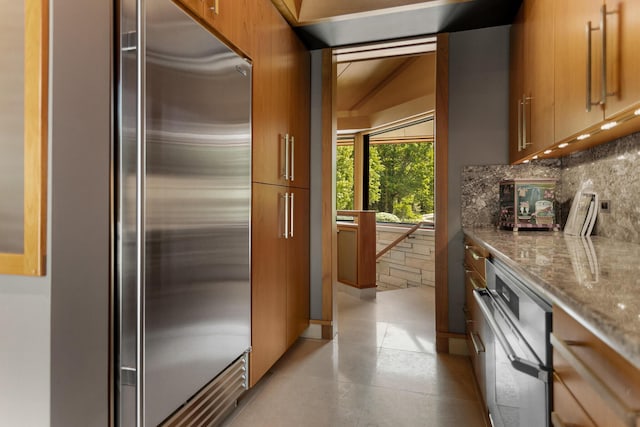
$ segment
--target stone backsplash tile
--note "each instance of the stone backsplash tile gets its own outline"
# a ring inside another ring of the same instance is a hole
[[[591,179],[595,190],[599,193],[600,200],[611,200],[611,213],[599,213],[593,234],[618,240],[640,244],[640,133],[636,133],[608,143],[558,159],[541,160],[525,165],[513,165],[467,166],[462,169],[462,186],[461,221],[463,227],[489,227],[497,225],[499,205],[499,182],[504,179],[523,178],[558,178],[557,195],[559,223],[564,226],[575,193],[587,179]]]
[[[559,195],[560,200],[567,204],[572,200],[576,192],[584,181],[591,179],[595,190],[599,195],[601,200],[611,200],[611,206],[610,213],[599,213],[594,234],[618,240],[636,243],[640,243],[640,133],[636,133],[585,151],[572,154],[561,159],[562,173],[562,186]]]
[[[518,178],[552,178],[558,180],[560,186],[560,160],[552,159],[539,161],[533,164],[505,165],[465,166],[462,172],[462,188],[461,219],[462,227],[487,227],[496,226],[498,221],[499,203],[499,184],[502,180]]]

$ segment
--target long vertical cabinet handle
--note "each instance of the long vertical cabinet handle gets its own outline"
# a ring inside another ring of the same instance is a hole
[[[529,145],[527,136],[528,130],[528,122],[526,113],[526,109],[527,99],[528,99],[525,94],[523,94],[522,103],[523,124],[523,128],[522,133],[523,131],[522,140],[522,150],[525,150],[528,145]]]
[[[136,122],[137,130],[136,141],[137,149],[136,200],[136,296],[137,300],[136,309],[136,382],[135,396],[136,418],[136,427],[145,427],[145,332],[144,328],[145,322],[145,280],[146,232],[145,228],[146,206],[146,134],[146,16],[145,0],[136,0],[137,11],[136,24],[138,34],[136,47],[137,51],[136,66],[137,79]]]
[[[607,33],[606,18],[607,14],[606,9],[606,5],[603,4],[600,11],[601,13],[601,20],[600,24],[601,32],[602,55],[601,62],[601,95],[600,104],[603,105],[606,103],[606,99],[608,95],[607,84]]]
[[[290,136],[290,175],[289,177],[292,182],[294,181],[295,159],[295,141],[294,136]]]
[[[518,142],[518,151],[522,151],[523,150],[522,139],[522,133],[523,125],[522,121],[523,117],[522,106],[522,100],[518,98],[518,123],[517,130],[518,136],[517,134]]]
[[[285,180],[289,180],[290,178],[290,137],[288,133],[285,136],[285,177],[284,175]]]
[[[599,28],[592,28],[591,21],[588,21],[586,25],[587,47],[586,75],[586,111],[590,112],[593,104],[591,98],[591,83],[592,73],[591,69],[592,65],[592,38],[591,33]]]
[[[292,191],[289,196],[290,218],[290,222],[289,237],[292,238],[294,237],[294,194]]]
[[[289,193],[284,193],[282,196],[284,203],[283,216],[284,232],[282,236],[286,239],[290,238],[289,237],[289,212],[290,214],[289,207]]]

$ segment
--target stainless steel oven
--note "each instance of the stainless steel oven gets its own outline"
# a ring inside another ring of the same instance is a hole
[[[493,427],[546,427],[550,425],[551,385],[550,381],[552,368],[551,353],[549,338],[551,327],[551,305],[534,292],[521,281],[503,264],[496,260],[486,261],[487,289],[474,290],[474,296],[489,327],[491,333],[485,337],[486,359],[486,393],[490,419]]]

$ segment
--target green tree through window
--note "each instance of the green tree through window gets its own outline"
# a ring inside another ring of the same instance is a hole
[[[419,222],[428,214],[433,213],[434,203],[434,152],[432,143],[394,143],[392,144],[376,144],[370,146],[370,176],[379,175],[379,183],[369,186],[369,196],[370,208],[379,212],[393,213],[402,222]]]

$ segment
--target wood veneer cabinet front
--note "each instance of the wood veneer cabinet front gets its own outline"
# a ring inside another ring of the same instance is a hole
[[[510,102],[510,159],[512,163],[522,158],[545,149],[554,143],[554,18],[554,0],[525,0],[511,29],[511,65]]]
[[[467,341],[470,356],[477,384],[480,391],[486,410],[486,371],[485,367],[486,353],[484,345],[488,325],[486,323],[474,296],[474,289],[486,287],[485,268],[484,261],[490,254],[470,239],[465,237],[465,253],[464,257],[465,279],[465,309]]]
[[[282,238],[284,207],[282,201],[285,192],[283,187],[272,185],[253,183],[252,208],[253,212],[252,229],[252,349],[250,356],[250,382],[252,387],[281,356],[287,349],[287,328],[285,316],[287,312],[287,241]]]
[[[640,106],[640,42],[640,3],[633,0],[614,1],[590,0],[565,0],[555,2],[556,10],[556,38],[556,110],[555,121],[556,125],[555,140],[558,141],[579,133],[604,121],[615,118],[624,112]],[[601,22],[603,5],[606,7],[606,57],[604,61],[606,68],[607,96],[603,96],[603,50]],[[593,105],[590,112],[586,111],[587,95],[587,73],[589,56],[591,56],[591,101],[601,105]],[[599,29],[591,32],[592,45],[589,55],[586,27],[590,20],[592,27]]]
[[[277,185],[253,183],[252,275],[252,346],[250,371],[251,385],[255,384],[309,325],[309,189],[291,189]],[[285,197],[290,199],[285,203]],[[288,235],[284,237],[286,230]]]
[[[603,4],[602,0],[563,0],[555,2],[555,34],[557,42],[555,46],[555,85],[556,89],[555,118],[555,140],[558,141],[571,136],[598,123],[603,120],[603,109],[600,105],[592,106],[589,113],[586,108],[587,86],[587,70],[588,56],[586,28],[587,22],[591,21],[593,26],[598,26],[600,21],[600,9]],[[597,65],[601,63],[602,50],[598,41],[601,35],[596,32],[592,34],[591,59],[591,99],[597,99],[601,91],[600,76],[600,69]]]
[[[553,332],[552,343],[554,347],[553,358],[555,378],[554,383],[554,413],[567,424],[575,415],[574,407],[580,407],[595,426],[610,427],[640,427],[640,370],[630,363],[564,311],[555,305],[553,311]],[[568,356],[562,346],[570,352]],[[567,402],[570,396],[574,399]]]
[[[310,294],[309,279],[310,269],[309,240],[310,236],[309,231],[309,189],[291,189],[289,194],[293,196],[293,236],[287,239],[287,268],[288,276],[286,282],[286,295],[287,309],[286,314],[287,336],[287,346],[292,345],[304,330],[309,327],[310,307]]]

